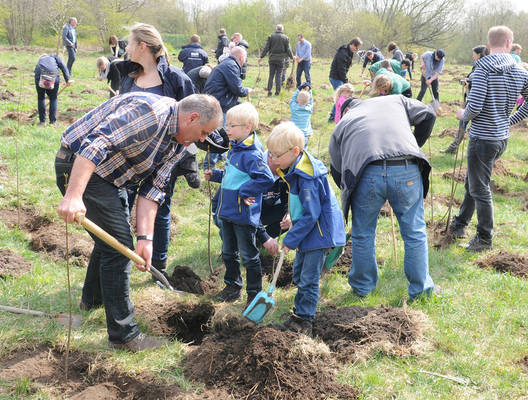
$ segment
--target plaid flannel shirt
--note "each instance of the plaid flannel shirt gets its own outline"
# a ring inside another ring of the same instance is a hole
[[[119,187],[125,187],[140,183],[139,195],[162,204],[164,197],[164,189],[169,180],[172,169],[185,153],[185,147],[176,143],[173,138],[177,135],[177,102],[173,99],[152,94],[135,92],[114,97],[91,111],[68,128],[62,135],[61,143],[77,154],[90,160],[96,165],[95,174]]]

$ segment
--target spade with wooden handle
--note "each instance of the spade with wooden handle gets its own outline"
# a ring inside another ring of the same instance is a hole
[[[144,259],[132,250],[121,243],[115,238],[91,221],[85,217],[83,213],[76,213],[75,220],[83,226],[87,230],[129,259],[139,265],[147,265]],[[149,272],[165,287],[175,293],[179,294],[183,294],[184,292],[176,290],[173,288],[165,276],[152,266],[150,266]]]
[[[35,316],[44,317],[48,318],[53,319],[62,325],[68,327],[70,323],[70,315],[65,313],[53,314],[40,311],[31,310],[8,306],[0,305],[0,310],[15,313]],[[71,325],[74,329],[80,326],[82,322],[82,317],[78,315],[72,315],[71,321]]]

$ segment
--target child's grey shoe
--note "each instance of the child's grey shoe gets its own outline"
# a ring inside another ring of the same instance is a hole
[[[226,285],[226,287],[220,292],[216,295],[216,300],[222,302],[233,302],[240,298],[240,288],[237,287],[232,285]]]

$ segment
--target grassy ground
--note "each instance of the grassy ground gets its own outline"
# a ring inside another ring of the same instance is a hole
[[[428,318],[426,337],[429,347],[421,356],[395,357],[380,352],[363,362],[344,366],[339,380],[358,386],[364,399],[513,399],[528,398],[528,377],[519,360],[528,354],[528,283],[522,279],[477,267],[474,263],[478,256],[467,253],[455,244],[442,250],[431,248],[429,253],[431,276],[444,290],[439,298],[413,303],[410,307],[424,312]],[[19,203],[54,217],[60,194],[55,185],[53,162],[65,124],[51,127],[0,120],[0,132],[10,126],[20,132],[15,136],[0,135],[0,163],[8,165],[8,171],[0,183],[0,208],[17,205],[16,154],[18,154]],[[65,262],[57,262],[30,250],[26,234],[10,230],[0,220],[0,248],[11,248],[33,264],[33,272],[16,279],[0,279],[0,303],[54,312],[68,310]],[[185,347],[175,340],[165,349],[136,355],[108,351],[103,310],[82,314],[87,321],[74,334],[71,346],[85,351],[104,352],[110,357],[106,362],[131,373],[150,371],[171,382],[190,388],[182,373],[180,363]],[[398,265],[393,261],[389,217],[380,217],[377,239],[378,254],[383,260],[378,288],[363,300],[353,296],[344,276],[332,275],[321,283],[324,304],[375,306],[383,305],[401,306],[407,299],[407,284],[403,271],[403,241],[398,240]],[[179,234],[169,247],[170,265],[188,265],[203,277],[207,276],[207,220],[208,198],[206,189],[191,190],[179,179],[172,204]],[[510,252],[525,253],[528,245],[528,214],[520,209],[523,204],[520,195],[527,191],[527,183],[516,177],[503,176],[494,178],[507,192],[503,195],[494,194],[496,230],[495,248]],[[466,75],[470,67],[448,67],[440,80],[440,94],[446,115],[438,119],[431,140],[423,147],[433,163],[433,195],[450,195],[451,182],[440,177],[442,173],[452,170],[453,156],[438,153],[451,141],[451,137],[437,137],[445,128],[457,128],[453,107],[445,104],[462,99],[458,80]],[[3,101],[0,106],[1,114],[11,111],[31,112],[36,106],[33,72],[39,53],[27,51],[1,51],[0,57],[1,72],[13,75],[0,77],[6,85],[0,88],[14,93],[19,102]],[[45,320],[1,312],[0,317],[0,358],[11,351],[47,341],[54,344],[66,343],[66,329]],[[59,96],[59,114],[82,115],[75,110],[99,105],[107,96],[104,84],[94,79],[96,54],[81,54],[74,65],[75,84]],[[310,152],[328,161],[327,145],[334,125],[327,123],[332,93],[328,78],[330,60],[316,59],[312,67],[315,107],[312,122],[315,134],[310,144]],[[245,85],[260,88],[251,100],[258,108],[262,122],[268,124],[275,117],[289,117],[288,99],[293,92],[284,92],[278,97],[266,98],[267,68],[264,63],[260,70],[261,83],[255,83],[259,71],[255,59],[250,59]],[[524,177],[528,148],[527,131],[516,129],[513,133],[503,159],[510,172]],[[48,398],[43,392],[28,394],[27,382],[19,382],[15,390],[0,380],[0,399],[23,398]],[[133,301],[148,295],[151,284],[148,275],[133,271],[131,281]],[[77,306],[85,271],[74,266],[71,271],[74,312],[78,312]],[[277,316],[291,307],[295,289],[279,290]],[[220,241],[215,229],[212,238],[215,266],[220,265],[219,253]],[[354,64],[350,72],[351,82],[360,90],[360,66]],[[467,379],[468,385],[422,372],[423,370]],[[448,208],[436,202],[433,220],[440,221]],[[463,186],[457,185],[455,197],[462,200]],[[426,218],[431,219],[430,199],[427,199]],[[413,93],[418,93],[416,77],[413,82]],[[6,71],[9,66],[16,66],[16,70]],[[428,93],[423,101],[431,101]]]

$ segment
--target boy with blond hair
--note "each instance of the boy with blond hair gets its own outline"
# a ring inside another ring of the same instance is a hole
[[[228,302],[234,301],[239,298],[243,284],[240,269],[240,254],[247,273],[246,278],[247,305],[251,302],[255,296],[262,288],[262,277],[260,256],[256,241],[256,232],[260,222],[262,195],[275,182],[264,156],[263,149],[255,130],[258,126],[259,120],[258,114],[254,106],[247,102],[228,109],[226,116],[226,128],[230,143],[225,170],[214,169],[205,171],[205,179],[217,182],[221,182],[219,200],[216,213],[221,222],[222,256],[226,269],[224,280],[226,286],[217,296],[217,300]]]
[[[311,122],[311,116],[313,112],[313,101],[311,88],[306,82],[298,88],[292,97],[289,104],[291,112],[290,121],[294,123],[302,132],[305,138],[305,144],[306,146],[313,133]]]
[[[293,267],[293,281],[298,287],[294,302],[294,312],[281,328],[306,334],[311,337],[313,320],[315,316],[319,293],[319,279],[328,250],[333,247],[345,245],[345,229],[341,211],[336,198],[327,180],[328,171],[321,161],[316,159],[304,149],[304,134],[291,122],[286,122],[275,126],[267,141],[268,150],[280,168],[276,171],[289,185],[289,209],[292,226],[283,239],[283,250],[286,254],[291,249],[297,249]]]

